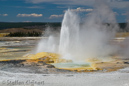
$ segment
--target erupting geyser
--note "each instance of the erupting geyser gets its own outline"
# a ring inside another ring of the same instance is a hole
[[[63,58],[75,60],[80,60],[84,61],[86,58],[90,58],[93,57],[93,58],[106,56],[112,54],[111,51],[112,53],[114,49],[110,43],[109,43],[111,39],[112,39],[116,36],[113,35],[115,34],[113,29],[111,25],[109,26],[105,24],[103,24],[103,20],[105,20],[98,17],[102,15],[97,14],[91,15],[86,22],[80,25],[79,19],[80,20],[78,15],[77,14],[73,12],[69,9],[70,10],[67,10],[64,16],[64,18],[63,20],[59,40],[57,37],[51,36],[47,39],[42,39],[39,44],[37,50],[37,52],[55,52],[60,54],[64,57]],[[108,18],[107,15],[106,16],[105,14],[106,18]],[[112,15],[108,16],[111,17],[111,16]],[[116,24],[115,22],[114,24]]]
[[[63,55],[65,59],[69,59],[76,58],[72,56],[76,56],[75,54],[80,51],[78,51],[79,49],[79,22],[80,24],[78,16],[74,13],[69,10],[67,11],[66,12],[64,16],[64,19],[63,19],[61,31],[60,36],[59,51],[59,53]]]
[[[80,25],[80,20],[77,14],[69,10],[67,10],[64,16],[63,23],[62,21],[62,26],[60,35],[59,52],[62,56],[63,54],[63,58],[68,59],[70,59],[74,61],[86,61],[86,59],[91,58],[97,58],[104,57],[108,56],[113,53],[114,48],[115,49],[109,42],[113,37],[114,39],[114,33],[115,33],[113,29],[115,29],[115,28],[111,26],[116,26],[114,25],[110,26],[106,25],[103,24],[103,20],[105,19],[98,16],[106,16],[106,18],[110,18],[111,16],[112,15],[113,17],[113,14],[108,14],[110,16],[108,17],[104,14],[96,13],[88,17],[90,18],[84,23]],[[114,21],[112,21],[109,19],[109,21],[114,23]],[[109,9],[108,11],[110,12]]]
[[[114,40],[116,30],[119,29],[117,25],[114,12],[105,4],[100,1],[98,1],[98,5],[93,11],[86,19],[85,22],[82,23],[80,18],[78,14],[69,9],[65,12],[64,18],[62,24],[60,35],[58,38],[58,36],[54,36],[52,35],[47,38],[49,39],[42,39],[38,45],[36,53],[41,52],[48,52],[57,53],[61,55],[61,58],[68,60],[71,60],[76,63],[83,62],[81,63],[86,62],[87,59],[92,58],[102,59],[106,57],[110,57],[110,55],[113,55],[116,51],[116,47],[110,43],[113,38]],[[110,23],[110,25],[109,25],[105,23]]]

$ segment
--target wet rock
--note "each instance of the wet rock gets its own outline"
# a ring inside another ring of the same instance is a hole
[[[73,77],[75,75],[65,75],[68,77]]]
[[[51,65],[46,65],[47,68],[55,68],[55,66]]]
[[[14,66],[19,67],[23,67],[25,65],[23,64],[17,64]]]
[[[32,66],[38,66],[36,63],[32,62],[31,65]]]
[[[124,64],[129,64],[129,62],[124,62]]]
[[[120,62],[117,62],[118,65]]]
[[[43,65],[45,65],[47,64],[43,61],[39,61],[37,62]]]
[[[0,63],[9,64],[18,64],[24,62],[26,60],[10,60],[8,61],[0,61]]]
[[[105,72],[108,70],[104,69],[101,71]]]
[[[57,72],[72,72],[70,70],[58,69],[57,68]]]
[[[27,67],[25,66],[30,66],[32,64],[28,63],[23,63],[24,66]]]

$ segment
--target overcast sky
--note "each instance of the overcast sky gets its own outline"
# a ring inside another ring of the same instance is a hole
[[[69,8],[74,11],[79,13],[80,16],[85,17],[91,13],[94,9],[95,3],[96,0],[0,0],[0,22],[61,22],[65,11],[66,10]],[[117,20],[117,22],[126,22],[128,20],[127,17],[127,13],[129,10],[129,0],[105,0],[106,2],[109,6],[114,12],[116,16]]]

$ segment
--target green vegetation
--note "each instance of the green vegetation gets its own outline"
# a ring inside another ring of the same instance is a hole
[[[57,30],[60,29],[61,25],[61,23],[60,22],[52,23],[48,22],[50,23],[45,22],[47,23],[41,22],[0,22],[0,30],[4,29],[13,28],[21,28],[30,30],[35,29],[39,29],[43,31],[48,27],[52,27],[53,30]],[[129,32],[129,30],[127,27],[126,29],[127,23],[119,23],[118,25],[120,26],[120,30],[117,32]],[[106,22],[105,24],[107,24]],[[110,25],[109,23],[108,25]]]
[[[61,25],[61,23],[49,23],[35,22],[0,22],[0,29],[14,28],[26,28],[24,29],[37,28],[35,29],[40,28],[38,29],[42,28],[45,28],[49,26],[52,27],[60,27]],[[39,26],[40,26],[40,27],[39,28]]]
[[[20,32],[11,33],[7,35],[5,36],[7,37],[38,37],[42,35],[42,33],[41,32],[37,32],[33,31],[34,32],[26,32],[28,33]]]

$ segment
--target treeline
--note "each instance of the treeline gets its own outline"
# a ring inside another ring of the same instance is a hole
[[[8,37],[37,37],[42,36],[42,32],[38,32],[32,31],[34,32],[25,32],[27,33],[23,32],[19,32],[11,33],[5,36]]]
[[[53,22],[0,22],[0,29],[14,28],[22,28],[29,29],[31,28],[34,29],[32,28],[36,29],[34,28],[38,29],[36,28],[40,29],[45,28],[49,26],[54,27],[60,27],[61,25],[61,23],[59,22],[51,23]]]

